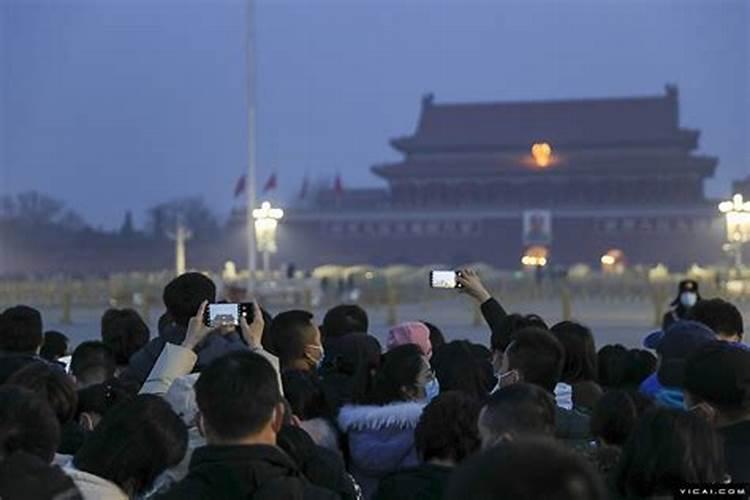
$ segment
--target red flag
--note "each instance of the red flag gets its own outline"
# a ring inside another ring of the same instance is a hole
[[[304,199],[306,198],[309,187],[309,179],[307,175],[303,178],[303,182],[299,193],[299,199]]]
[[[268,179],[264,185],[263,189],[263,193],[267,193],[269,191],[276,189],[277,185],[277,177],[275,172],[271,174],[271,175]]]
[[[336,195],[338,196],[342,195],[344,190],[342,182],[341,175],[337,173],[334,183],[334,188],[333,188]]]
[[[242,194],[243,194],[246,188],[246,175],[242,175],[237,181],[235,186],[234,193],[234,198],[238,197]]]

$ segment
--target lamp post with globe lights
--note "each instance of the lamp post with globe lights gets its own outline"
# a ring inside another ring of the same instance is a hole
[[[271,206],[270,202],[264,201],[259,208],[253,210],[252,215],[254,219],[255,238],[258,251],[262,253],[264,275],[267,276],[270,269],[270,254],[277,252],[276,237],[276,232],[279,221],[283,218],[284,214],[283,210],[279,208]]]
[[[735,194],[731,200],[721,202],[718,207],[721,213],[725,214],[727,237],[727,243],[723,246],[726,251],[733,253],[735,261],[735,266],[739,272],[743,264],[742,261],[742,248],[744,243],[750,240],[750,202],[744,200],[742,194]]]

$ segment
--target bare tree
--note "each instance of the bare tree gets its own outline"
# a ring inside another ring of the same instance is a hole
[[[148,210],[148,216],[146,226],[147,232],[158,238],[164,237],[169,232],[173,232],[179,220],[190,230],[196,239],[204,239],[216,237],[219,232],[219,225],[217,217],[208,207],[203,199],[197,196],[177,199],[157,205]]]

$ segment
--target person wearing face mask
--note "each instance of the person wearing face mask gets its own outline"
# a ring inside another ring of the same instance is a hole
[[[398,470],[419,465],[419,460],[415,445],[415,431],[421,415],[434,386],[434,375],[427,359],[418,345],[409,343],[390,349],[383,357],[383,362],[374,377],[363,378],[355,392],[355,402],[342,407],[337,418],[339,428],[347,436],[349,463],[349,470],[361,488],[364,500],[371,500],[381,479]]]
[[[291,370],[310,371],[317,371],[324,359],[324,350],[319,329],[313,322],[313,314],[303,310],[289,310],[276,315],[271,324],[270,333],[276,353],[279,357],[282,372]]]
[[[701,299],[698,288],[698,282],[689,279],[680,281],[677,295],[674,300],[670,303],[670,309],[664,314],[662,322],[662,331],[666,331],[666,329],[674,323],[680,320],[688,319],[691,310]]]

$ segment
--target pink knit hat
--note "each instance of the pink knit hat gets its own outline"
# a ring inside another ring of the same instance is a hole
[[[405,322],[394,327],[389,331],[385,349],[390,350],[398,346],[406,344],[415,344],[420,348],[424,355],[430,358],[432,354],[432,346],[430,340],[430,332],[426,325],[420,322]]]

